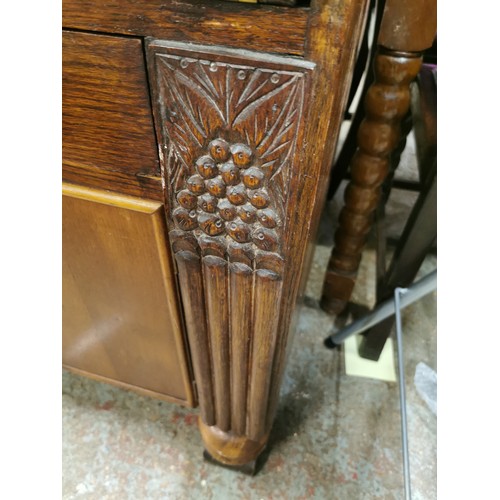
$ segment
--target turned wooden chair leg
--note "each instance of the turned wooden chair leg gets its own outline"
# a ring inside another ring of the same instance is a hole
[[[409,85],[416,76],[422,63],[421,52],[432,45],[436,32],[436,15],[437,5],[435,0],[386,0],[377,39],[378,51],[374,59],[374,81],[368,90],[364,100],[366,116],[360,126],[358,134],[358,148],[351,162],[351,180],[345,192],[345,205],[340,215],[339,227],[335,235],[335,246],[327,269],[321,303],[324,310],[331,313],[339,313],[345,308],[353,290],[363,247],[372,225],[374,211],[380,197],[380,188],[388,173],[390,154],[398,143],[401,120],[409,109],[410,99]]]
[[[347,109],[349,109],[359,88],[364,72],[366,74],[361,91],[361,96],[365,95],[367,90],[373,82],[373,72],[371,71],[374,54],[376,47],[377,35],[379,31],[384,5],[384,0],[371,0],[370,7],[370,14],[367,20],[361,48],[356,65],[348,100]],[[347,176],[349,163],[357,148],[357,135],[359,127],[364,117],[363,105],[358,105],[352,117],[348,131],[332,170],[328,190],[327,199],[331,200],[338,189],[341,183]],[[375,19],[374,32],[370,41],[370,16],[375,14]]]
[[[385,234],[378,234],[377,265],[377,302],[380,303],[392,297],[395,286],[406,287],[412,283],[429,249],[435,242],[437,232],[436,219],[436,91],[433,70],[427,66],[423,66],[418,79],[418,85],[412,86],[412,112],[408,114],[411,119],[401,127],[405,130],[414,129],[419,167],[419,176],[420,194],[407,222],[401,238],[399,240],[388,273],[385,268],[385,250],[381,249],[385,244]],[[392,317],[365,332],[359,347],[359,354],[367,359],[378,360],[394,322]],[[392,165],[399,163],[399,153],[392,154]],[[383,233],[384,220],[378,220],[377,228]],[[385,200],[381,200],[378,208],[383,208]],[[404,148],[403,141],[400,141],[399,150]],[[388,195],[389,189],[382,194]]]
[[[332,252],[325,278],[321,302],[322,308],[329,313],[338,314],[345,308],[351,296],[354,286],[363,248],[372,225],[374,212],[379,201],[381,186],[389,172],[390,156],[399,141],[401,121],[408,111],[410,104],[410,84],[418,74],[422,61],[421,52],[395,52],[379,47],[374,62],[375,81],[369,88],[364,101],[366,116],[360,126],[358,134],[358,148],[351,162],[351,180],[348,185],[344,196],[345,204],[340,214],[339,227],[335,234],[335,246]]]
[[[393,150],[390,160],[390,170],[384,182],[381,187],[381,193],[375,216],[375,227],[377,244],[376,249],[376,282],[377,298],[381,297],[381,291],[383,288],[387,270],[386,259],[387,237],[386,230],[385,207],[390,195],[393,185],[395,172],[400,162],[401,156],[406,146],[407,138],[413,127],[412,113],[409,111],[402,121],[400,139],[397,147]],[[413,183],[418,186],[418,183]]]

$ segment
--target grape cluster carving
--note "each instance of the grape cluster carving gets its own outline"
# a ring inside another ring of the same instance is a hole
[[[272,207],[272,201],[269,195],[265,172],[259,167],[253,151],[247,144],[239,143],[230,144],[219,137],[209,142],[207,154],[199,156],[193,166],[194,173],[187,178],[183,189],[177,193],[176,198],[179,205],[173,212],[174,221],[181,230],[193,232],[196,236],[205,234],[211,237],[225,237],[238,244],[247,244],[272,253],[278,249],[278,236],[275,230],[280,223],[277,213]]]

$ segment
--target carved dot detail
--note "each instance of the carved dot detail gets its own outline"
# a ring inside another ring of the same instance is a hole
[[[246,77],[246,72],[243,70],[239,70],[237,74],[237,78],[240,80],[244,80]]]
[[[218,203],[216,198],[208,194],[205,194],[199,197],[199,205],[201,209],[205,212],[210,213],[215,213],[217,208]]]
[[[257,217],[258,219],[264,227],[271,229],[275,228],[279,223],[278,217],[276,213],[271,209],[267,208],[267,209],[257,211]]]
[[[187,183],[187,188],[193,193],[197,195],[201,194],[205,192],[205,184],[203,178],[199,175],[195,174],[188,179],[186,185]]]
[[[273,84],[277,84],[279,82],[280,78],[278,74],[274,73],[271,77],[270,79]]]
[[[253,167],[245,171],[243,175],[243,182],[247,188],[252,189],[256,189],[262,186],[264,178],[264,174],[259,168]]]
[[[221,176],[226,185],[231,186],[237,185],[240,181],[240,177],[239,170],[232,161],[222,165],[220,168]]]
[[[211,62],[209,66],[210,71],[215,72],[216,72],[218,68],[217,69],[217,64],[215,62]]]
[[[267,193],[263,190],[254,191],[250,199],[250,202],[254,207],[259,208],[265,208],[269,205],[270,201],[270,199]]]
[[[206,186],[209,193],[218,198],[223,198],[226,194],[226,186],[224,182],[220,177],[207,181]]]
[[[197,205],[197,196],[187,190],[181,190],[177,195],[177,200],[181,206],[187,209],[192,209],[196,207]]]
[[[168,118],[172,123],[176,121],[177,119],[178,114],[176,110],[174,109],[169,109],[167,113],[168,117]]]
[[[234,164],[243,169],[249,167],[251,163],[253,154],[251,148],[244,144],[235,144],[230,147],[231,154]]]
[[[209,156],[201,156],[196,162],[197,170],[202,177],[206,179],[210,179],[211,178],[216,177],[217,173],[218,173],[217,168],[213,159]]]
[[[210,142],[209,147],[210,154],[213,159],[218,162],[222,162],[228,160],[230,156],[230,147],[228,143],[222,139],[216,139]]]

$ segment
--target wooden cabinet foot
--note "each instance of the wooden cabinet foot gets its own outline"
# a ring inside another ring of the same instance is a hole
[[[248,463],[243,465],[228,465],[218,461],[214,458],[204,449],[203,454],[204,460],[209,463],[214,465],[219,466],[235,471],[243,473],[250,476],[254,476],[257,472],[257,460]]]
[[[251,474],[255,473],[255,467],[257,459],[265,448],[269,434],[264,435],[260,439],[256,441],[244,436],[222,431],[217,426],[207,426],[200,417],[199,422],[199,428],[205,446],[205,450],[208,455],[207,459],[226,466],[230,466]]]

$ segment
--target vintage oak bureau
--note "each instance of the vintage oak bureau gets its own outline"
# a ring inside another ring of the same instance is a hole
[[[199,427],[206,451],[219,463],[237,466],[253,463],[266,445],[277,406],[280,383],[293,330],[294,314],[307,276],[313,240],[327,188],[330,169],[368,4],[367,0],[314,0],[293,6],[201,0],[63,0],[63,365],[72,371],[165,400],[199,408]]]

